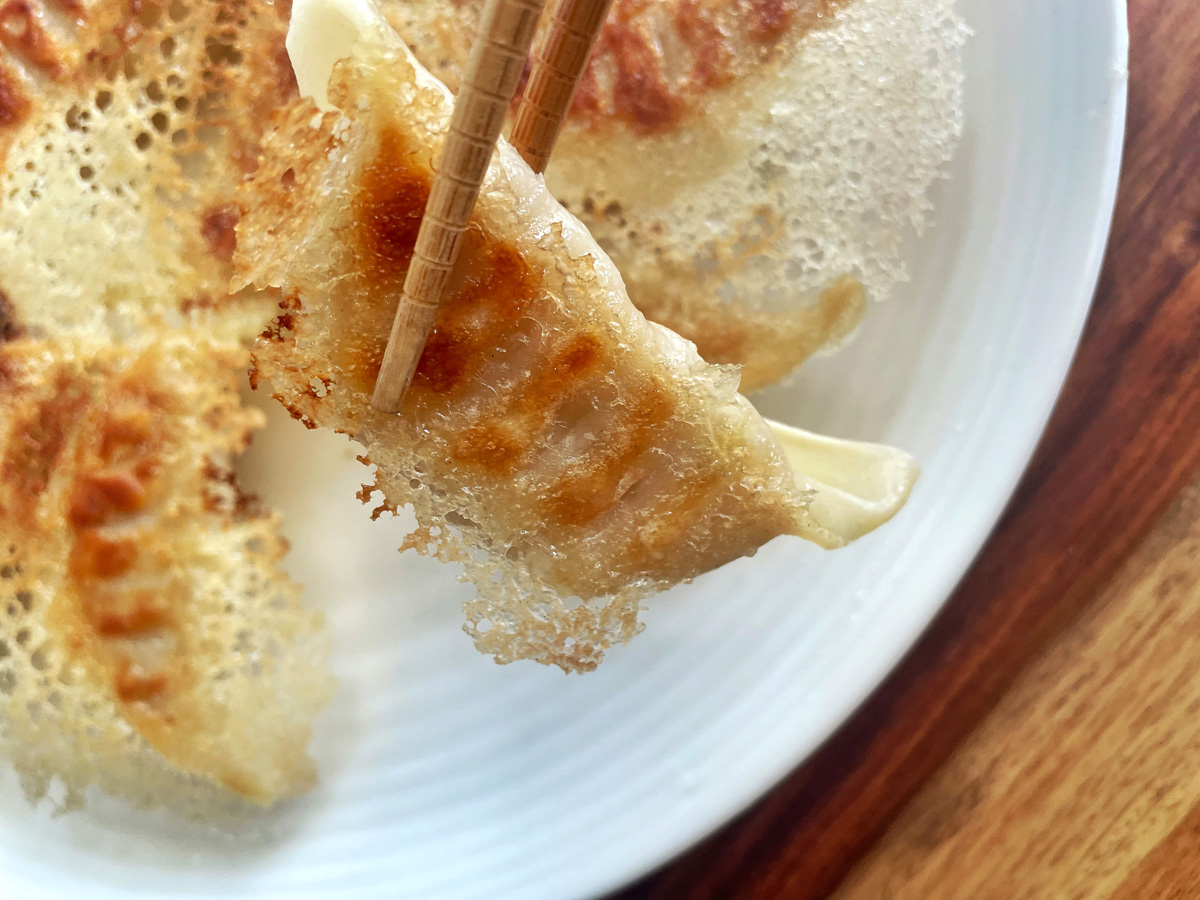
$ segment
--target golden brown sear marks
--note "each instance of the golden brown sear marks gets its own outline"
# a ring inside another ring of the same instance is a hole
[[[156,389],[153,366],[136,365],[102,394],[93,398],[82,412],[90,425],[77,444],[73,469],[74,480],[68,496],[66,520],[72,531],[73,541],[68,560],[68,574],[80,606],[77,621],[86,632],[80,639],[112,673],[114,694],[124,703],[143,702],[159,695],[170,686],[165,672],[143,672],[122,642],[177,626],[166,590],[151,591],[134,587],[129,582],[146,556],[138,545],[153,546],[154,536],[136,524],[136,516],[146,510],[155,491],[169,437],[166,430],[168,399]]]
[[[240,211],[236,204],[227,203],[215,206],[203,213],[200,219],[201,235],[210,251],[218,259],[227,263],[231,261],[236,248],[236,226],[240,218]]]
[[[416,164],[413,152],[401,133],[390,128],[382,131],[374,160],[363,169],[353,204],[356,248],[364,255],[371,278],[384,284],[401,282],[410,262],[432,182],[432,174]]]
[[[14,129],[22,123],[28,116],[31,110],[31,100],[23,89],[20,81],[16,73],[0,64],[0,129]]]
[[[125,574],[133,568],[138,556],[137,544],[132,540],[105,536],[94,529],[85,529],[77,535],[74,552],[71,559],[71,575],[78,580],[87,578],[112,579]]]
[[[524,455],[528,445],[519,429],[505,423],[495,422],[469,426],[454,444],[451,455],[455,461],[478,465],[493,472],[502,473],[512,471]]]
[[[491,395],[483,409],[470,416],[448,437],[452,461],[502,479],[542,448],[563,405],[616,366],[610,339],[598,332],[577,328],[558,335],[553,327],[562,315],[546,292],[545,279],[511,243],[499,240],[473,224],[466,234],[458,264],[418,364],[402,413],[422,421],[437,421],[489,372],[488,363],[518,340],[520,320],[530,317],[548,330],[530,358],[527,373],[508,372],[500,382],[487,384]],[[365,394],[373,389],[407,269],[411,261],[432,178],[398,132],[383,131],[370,164],[363,167],[352,204],[354,282],[363,290],[338,318],[331,355],[349,388]],[[639,459],[654,445],[656,430],[675,413],[667,391],[652,377],[645,378],[638,393],[607,413],[606,434],[586,450],[581,461],[534,501],[552,526],[585,525],[620,502]],[[446,419],[464,421],[460,414]]]
[[[374,386],[433,180],[397,131],[384,130],[372,163],[364,168],[353,203],[354,247],[367,300],[349,308],[333,355],[352,388],[368,394]],[[521,314],[526,303],[537,294],[541,282],[514,247],[488,238],[473,226],[464,237],[460,261],[416,369],[408,405],[442,403],[459,394]]]
[[[46,491],[66,444],[69,430],[87,404],[87,397],[78,384],[66,374],[56,377],[48,395],[35,400],[32,409],[19,419],[13,430],[3,462],[0,466],[0,476],[8,487],[7,495],[12,498],[13,508],[4,510],[4,514],[19,519],[28,519],[33,513],[42,495]],[[14,365],[10,360],[5,365]]]
[[[607,433],[580,465],[564,476],[539,502],[547,521],[556,526],[579,526],[587,524],[617,504],[630,485],[625,484],[639,459],[654,446],[656,429],[675,415],[674,404],[666,391],[655,382],[649,381],[630,410],[615,413]]]
[[[168,590],[147,590],[136,586],[139,566],[161,566],[161,554],[155,557],[155,525],[139,521],[154,498],[169,438],[169,402],[157,385],[155,365],[143,359],[114,379],[94,378],[71,359],[46,373],[38,370],[37,356],[25,354],[23,341],[13,341],[0,350],[11,412],[6,452],[0,466],[8,506],[0,512],[9,519],[25,523],[31,534],[43,533],[49,516],[63,525],[70,540],[66,568],[67,588],[59,596],[61,621],[69,623],[72,651],[92,660],[111,682],[115,696],[126,702],[140,702],[163,691],[170,681],[164,673],[138,670],[128,640],[176,626]]]
[[[440,308],[415,372],[406,408],[419,403],[422,409],[447,403],[462,392],[522,314],[523,307],[538,291],[538,279],[513,247],[489,241],[474,230],[467,233],[456,274]],[[402,277],[387,274],[400,255],[384,254],[384,275],[370,275],[369,302],[358,304],[350,314],[346,331],[338,340],[339,349],[335,355],[356,390],[370,393],[376,380],[402,285]],[[402,258],[402,269],[406,272],[415,239],[397,228],[397,237],[408,244],[408,254]],[[424,210],[424,200],[421,196],[418,209]]]
[[[137,512],[146,506],[146,483],[133,472],[114,470],[107,470],[82,475],[78,480],[71,498],[67,519],[73,527],[80,530],[107,524],[117,516]]]
[[[466,232],[459,262],[416,369],[403,412],[429,422],[448,409],[482,376],[487,362],[514,340],[520,320],[528,316],[546,325],[557,317],[541,276],[512,244],[496,239],[474,225]],[[368,394],[373,388],[430,189],[431,175],[417,165],[399,133],[384,131],[371,164],[363,168],[353,204],[354,248],[365,296],[342,316],[333,356],[353,389]],[[587,329],[547,338],[526,374],[505,384],[489,384],[495,395],[485,410],[450,437],[452,460],[502,479],[542,447],[561,407],[616,364],[607,338]],[[583,463],[564,475],[535,501],[553,526],[585,525],[620,501],[637,460],[654,444],[656,429],[675,413],[666,390],[650,377],[637,397],[609,414],[608,433],[586,452]]]
[[[70,16],[78,22],[82,22],[85,17],[86,10],[82,0],[50,0],[53,6],[63,13]]]
[[[598,373],[603,356],[602,345],[597,336],[586,332],[569,338],[565,347],[551,353],[549,361],[516,385],[511,399],[486,422],[469,427],[454,445],[452,455],[456,461],[478,465],[498,475],[509,473],[531,451],[538,447],[550,421],[565,400],[578,392],[579,388]]]
[[[342,371],[341,379],[348,387],[363,393],[373,392],[405,276],[412,257],[419,228],[432,183],[432,174],[418,163],[402,134],[392,128],[382,131],[373,161],[364,167],[351,204],[353,226],[351,240],[364,297],[347,308],[331,348],[330,358]]]
[[[25,328],[18,320],[15,308],[6,293],[0,289],[0,345],[17,339],[25,335]]]
[[[573,102],[572,119],[595,127],[614,119],[642,133],[664,132],[677,125],[686,114],[700,107],[707,92],[732,83],[769,59],[783,43],[794,42],[828,18],[840,0],[615,0],[608,19],[594,50]]]
[[[42,21],[41,12],[28,0],[9,0],[0,6],[0,44],[10,51],[21,56],[26,61],[55,79],[63,76],[62,52],[57,49]]]
[[[570,336],[561,347],[552,350],[544,364],[518,385],[514,399],[507,411],[508,415],[524,418],[539,417],[539,428],[546,423],[541,419],[579,385],[599,373],[610,360],[600,337],[585,331]]]
[[[126,658],[118,662],[114,679],[114,691],[120,701],[127,704],[149,701],[162,693],[168,686],[167,677],[160,673],[147,674],[130,659]]]
[[[169,606],[156,595],[148,591],[127,591],[120,598],[121,602],[111,602],[100,604],[85,602],[83,612],[96,634],[104,638],[131,638],[176,626],[178,623]]]
[[[630,123],[645,131],[657,130],[676,122],[683,110],[683,98],[673,88],[661,50],[648,28],[640,27],[636,19],[623,17],[613,20],[603,31],[596,53],[606,52],[611,63],[611,113],[616,118]],[[583,99],[577,102],[576,114],[587,103],[599,110],[599,98],[596,80],[586,79],[580,89]]]
[[[465,236],[460,273],[453,281],[441,307],[414,376],[412,403],[424,407],[439,405],[459,395],[478,374],[489,356],[502,346],[518,321],[541,292],[541,281],[514,247],[488,238],[474,229]]]

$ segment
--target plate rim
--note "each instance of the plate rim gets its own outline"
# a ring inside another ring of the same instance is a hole
[[[856,687],[811,731],[812,737],[794,752],[761,769],[748,787],[726,800],[713,815],[698,817],[674,829],[674,834],[659,842],[658,850],[607,881],[585,891],[563,896],[561,900],[603,900],[666,867],[753,807],[824,746],[858,712],[866,701],[889,679],[905,656],[915,647],[979,557],[1023,479],[1058,402],[1082,340],[1082,335],[1098,285],[1111,233],[1123,161],[1127,120],[1130,40],[1126,0],[1110,0],[1110,8],[1113,48],[1110,66],[1120,77],[1114,78],[1108,100],[1109,110],[1105,148],[1106,164],[1097,192],[1097,211],[1076,292],[1064,306],[1071,307],[1071,351],[1058,361],[1054,375],[1055,389],[1047,393],[1023,443],[1019,464],[1007,487],[991,500],[992,509],[982,520],[990,523],[973,538],[960,569],[930,593],[941,598],[921,612],[909,638],[895,643],[872,670],[857,681]]]
[[[758,803],[819,749],[860,710],[864,702],[892,676],[897,665],[916,645],[976,561],[1020,483],[1050,419],[1076,355],[1097,286],[1111,230],[1122,164],[1128,99],[1128,77],[1114,77],[1107,95],[1108,110],[1103,122],[1103,170],[1096,184],[1094,215],[1089,232],[1081,229],[1081,245],[1087,246],[1073,286],[1060,300],[1066,325],[1061,331],[1065,350],[1048,370],[1047,384],[1054,386],[1036,400],[1034,414],[1028,416],[1012,457],[1012,470],[997,490],[980,505],[985,508],[963,550],[933,580],[922,605],[915,607],[902,637],[883,648],[870,668],[864,667],[849,689],[840,692],[803,736],[739,779],[733,791],[713,792],[710,802],[690,816],[663,815],[649,832],[642,854],[629,856],[603,878],[596,878],[555,894],[556,900],[597,900],[629,886],[672,862]],[[1109,0],[1108,9],[1111,49],[1109,62],[1114,71],[1123,75],[1128,71],[1129,51],[1128,13],[1125,0]],[[51,890],[42,897],[64,896]]]

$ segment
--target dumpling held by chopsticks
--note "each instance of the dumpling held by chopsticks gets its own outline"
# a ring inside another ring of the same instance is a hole
[[[904,275],[904,240],[930,220],[927,190],[945,168],[961,132],[963,23],[954,15],[951,0],[615,0],[546,175],[551,191],[581,219],[621,270],[634,303],[648,316],[695,342],[706,361],[743,364],[742,390],[751,390],[784,377],[812,353],[841,344],[859,323],[869,298],[883,299]],[[381,0],[383,10],[422,62],[456,90],[485,0]]]
[[[239,195],[238,284],[279,290],[283,309],[274,329],[254,350],[257,375],[304,424],[346,432],[362,443],[378,474],[363,496],[379,491],[381,511],[412,503],[419,526],[407,545],[463,564],[480,597],[467,605],[468,627],[479,647],[504,662],[526,657],[570,669],[592,669],[608,646],[636,634],[638,605],[648,594],[750,553],[776,536],[792,533],[831,548],[846,542],[796,478],[770,428],[737,391],[737,371],[704,363],[690,343],[645,319],[630,303],[619,274],[579,222],[563,210],[510,146],[502,143],[485,182],[459,264],[400,416],[381,414],[370,407],[370,397],[415,240],[452,102],[448,91],[419,65],[370,2],[312,2],[296,2],[289,45],[303,91],[326,100],[324,74],[337,55],[337,35],[354,54],[334,69],[327,96],[337,110],[320,115],[309,101],[292,104],[265,143],[261,166]],[[900,467],[905,494],[916,469]]]

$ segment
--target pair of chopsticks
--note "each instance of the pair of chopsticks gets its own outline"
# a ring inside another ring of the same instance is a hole
[[[384,412],[397,413],[408,389],[454,267],[461,242],[510,105],[526,63],[545,0],[488,0],[453,110],[450,127],[435,176],[372,399],[372,406]],[[544,172],[577,85],[612,0],[558,0],[544,40],[537,49],[523,98],[509,140],[535,172]]]

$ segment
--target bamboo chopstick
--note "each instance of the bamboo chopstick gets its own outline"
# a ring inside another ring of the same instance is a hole
[[[544,172],[593,46],[601,30],[612,0],[559,0],[546,35],[534,52],[534,64],[510,136],[510,142],[536,173]]]
[[[525,66],[544,0],[488,0],[452,115],[451,122],[435,176],[372,399],[372,406],[384,412],[397,412],[408,389],[459,252],[461,242],[506,115]]]

